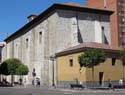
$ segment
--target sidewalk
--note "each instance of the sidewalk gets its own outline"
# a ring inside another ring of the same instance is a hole
[[[32,85],[27,85],[26,87],[22,86],[16,86],[11,88],[16,88],[29,89],[40,89],[38,90],[42,89],[40,90],[46,90],[59,91],[72,92],[114,92],[121,91],[125,91],[125,89],[114,89],[116,90],[112,89],[107,88],[109,87],[105,87],[91,88],[78,89],[74,88],[76,89],[67,88],[63,88],[59,87],[55,88],[51,86],[44,86],[36,87]]]

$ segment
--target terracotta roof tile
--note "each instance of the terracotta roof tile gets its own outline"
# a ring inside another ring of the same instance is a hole
[[[67,52],[74,51],[78,50],[77,51],[87,48],[89,48],[102,49],[112,51],[116,51],[123,50],[121,48],[108,45],[99,43],[91,42],[87,43],[82,43],[76,46],[68,48],[58,53],[57,54],[57,55],[60,54]]]
[[[65,5],[75,7],[79,7],[92,9],[103,10],[112,11],[109,9],[104,9],[96,8],[88,6],[83,5],[73,2],[66,2],[62,3],[57,3],[61,5]]]
[[[78,7],[83,7],[83,5],[77,3],[71,2],[63,2],[65,3],[61,3],[59,4],[65,5]]]

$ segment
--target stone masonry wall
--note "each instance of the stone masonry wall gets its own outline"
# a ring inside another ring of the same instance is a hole
[[[54,79],[56,84],[56,77],[57,79],[56,72],[56,63],[54,59],[54,65],[53,62],[50,58],[50,56],[54,56],[55,54],[68,48],[80,44],[78,43],[89,42],[95,42],[95,36],[94,36],[96,32],[95,29],[95,19],[100,25],[105,27],[105,34],[108,41],[110,44],[110,31],[109,20],[109,16],[93,14],[77,12],[73,11],[59,10],[54,11],[56,12],[51,13],[51,15],[44,20],[40,20],[40,23],[36,26],[28,31],[24,34],[14,40],[9,42],[3,49],[2,54],[3,58],[2,61],[3,61],[8,58],[14,57],[18,58],[25,64],[29,67],[29,74],[26,76],[25,76],[27,80],[27,84],[31,84],[33,78],[32,75],[33,70],[35,67],[36,77],[40,78],[42,86],[43,85],[52,85],[53,75],[53,64],[54,66]]]

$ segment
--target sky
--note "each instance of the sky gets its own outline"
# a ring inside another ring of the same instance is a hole
[[[81,4],[85,4],[85,0],[0,0],[0,42],[4,41],[5,38],[7,33],[10,35],[12,34],[22,27],[27,23],[28,23],[28,21],[27,17],[32,14],[35,13],[35,14],[39,14],[41,13],[54,3],[72,2],[75,2]]]

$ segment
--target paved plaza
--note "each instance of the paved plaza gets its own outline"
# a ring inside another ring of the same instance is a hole
[[[119,89],[112,91],[114,90],[92,90],[88,89],[80,90],[75,90],[67,89],[59,88],[55,89],[50,87],[42,87],[38,88],[30,87],[25,88],[23,87],[12,87],[8,88],[6,87],[2,87],[4,88],[0,88],[0,95],[125,95],[125,89]]]

